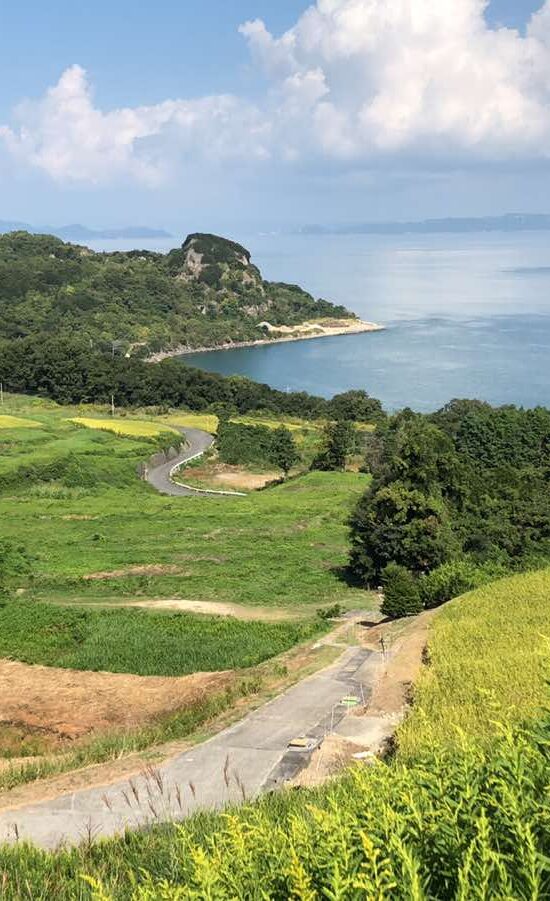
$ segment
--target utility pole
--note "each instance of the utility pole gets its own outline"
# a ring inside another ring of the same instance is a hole
[[[4,397],[3,386],[3,382],[0,382],[0,405],[3,406],[4,404]]]
[[[112,394],[111,397],[111,414],[114,418],[115,414],[115,407],[114,394]]]

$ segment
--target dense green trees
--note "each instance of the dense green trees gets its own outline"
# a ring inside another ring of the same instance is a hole
[[[238,376],[227,377],[193,368],[173,359],[168,359],[158,363],[148,363],[137,358],[103,353],[89,346],[89,342],[80,337],[64,338],[39,337],[0,341],[0,379],[7,391],[47,396],[61,403],[97,402],[108,403],[113,395],[118,406],[139,406],[162,405],[170,407],[187,407],[196,411],[211,409],[215,412],[244,413],[259,410],[309,419],[330,418],[332,402],[303,392],[283,392]]]
[[[150,364],[133,357],[112,356],[90,349],[88,342],[82,339],[29,338],[0,343],[0,379],[7,391],[44,395],[62,403],[96,402],[109,403],[112,393],[118,406],[147,405],[183,406],[195,410],[226,408],[240,413],[263,410],[311,418],[327,416],[328,401],[301,392],[291,393],[282,392],[241,377],[226,377],[189,367],[176,360],[169,359],[157,364]]]
[[[298,463],[300,457],[294,440],[292,434],[289,429],[282,426],[272,432],[271,446],[269,458],[272,463],[279,468],[287,475],[291,468]]]
[[[378,579],[387,564],[394,562],[418,573],[431,569],[448,559],[452,555],[455,543],[449,520],[449,515],[443,499],[435,494],[431,495],[398,481],[393,481],[377,490],[367,492],[356,508],[351,520],[352,538],[351,567],[356,576],[367,585]]]
[[[253,426],[230,422],[226,420],[220,422],[218,431],[217,446],[220,459],[224,462],[237,465],[250,463],[263,465],[267,464],[275,466],[280,469],[286,474],[299,461],[299,455],[291,432],[283,426],[275,430],[264,426]]]
[[[312,318],[327,316],[351,317],[351,313],[343,308],[315,298],[296,286],[266,282],[252,262],[247,250],[236,243],[210,235],[190,235],[182,247],[166,255],[142,251],[106,253],[100,254],[55,238],[19,232],[0,236],[0,302],[2,306],[0,338],[13,338],[39,335],[70,337],[77,333],[99,349],[110,349],[112,342],[120,342],[122,350],[143,355],[165,348],[182,345],[193,347],[264,338],[260,323],[267,318],[271,324],[295,325]]]
[[[322,447],[311,468],[324,471],[343,470],[345,467],[347,455],[351,453],[354,448],[355,438],[355,430],[352,422],[342,420],[326,423],[323,432]],[[332,414],[332,404],[329,403],[329,410]]]
[[[432,606],[509,570],[528,567],[550,557],[550,411],[544,409],[526,410],[509,407],[495,409],[479,401],[453,401],[437,413],[427,417],[405,410],[391,418],[387,427],[379,429],[374,443],[367,450],[367,461],[374,480],[352,515],[350,568],[355,578],[364,585],[375,585],[389,563],[404,567],[416,578],[426,606]]]
[[[334,396],[330,403],[330,409],[331,417],[335,420],[342,420],[352,422],[369,422],[376,423],[384,420],[385,414],[382,408],[380,401],[369,396],[365,390],[351,390]]]

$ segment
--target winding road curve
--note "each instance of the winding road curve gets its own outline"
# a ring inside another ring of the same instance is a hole
[[[148,470],[146,476],[147,481],[162,494],[173,496],[180,496],[243,497],[247,495],[240,492],[222,491],[201,489],[175,483],[172,479],[174,472],[186,464],[200,457],[212,446],[214,439],[212,435],[202,430],[191,428],[180,428],[179,430],[186,439],[187,447],[177,458]]]

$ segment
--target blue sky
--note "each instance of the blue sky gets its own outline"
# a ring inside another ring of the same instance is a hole
[[[79,4],[62,0],[27,3],[2,5],[0,20],[0,217],[57,223],[79,221],[99,225],[144,222],[172,227],[264,228],[303,223],[489,213],[517,209],[550,211],[547,158],[550,63],[550,12],[526,38],[526,26],[544,0],[493,0],[485,13],[485,32],[479,27],[479,0],[316,0],[314,14],[301,18],[311,4],[297,0],[178,0],[160,0],[152,5],[119,0]],[[462,22],[457,3],[470,10]],[[256,20],[243,34],[239,25]]]

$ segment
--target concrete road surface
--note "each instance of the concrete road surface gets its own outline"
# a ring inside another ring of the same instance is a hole
[[[177,484],[172,479],[172,473],[179,468],[192,460],[199,458],[210,448],[214,441],[213,435],[198,429],[190,428],[181,428],[179,429],[186,439],[188,447],[178,457],[166,463],[148,470],[146,478],[151,485],[161,493],[172,496],[247,496],[239,492],[209,490],[195,488]]]
[[[322,738],[344,718],[347,707],[340,702],[350,695],[366,701],[370,696],[374,670],[379,654],[353,646],[345,651],[336,664],[304,680],[211,739],[168,761],[156,769],[110,785],[87,789],[38,804],[0,812],[0,842],[28,840],[46,849],[54,849],[61,844],[74,845],[89,837],[104,837],[123,832],[126,828],[140,828],[159,821],[180,820],[195,810],[219,808],[282,785],[308,763],[311,754]],[[304,738],[304,749],[292,748],[288,745],[296,738]]]

